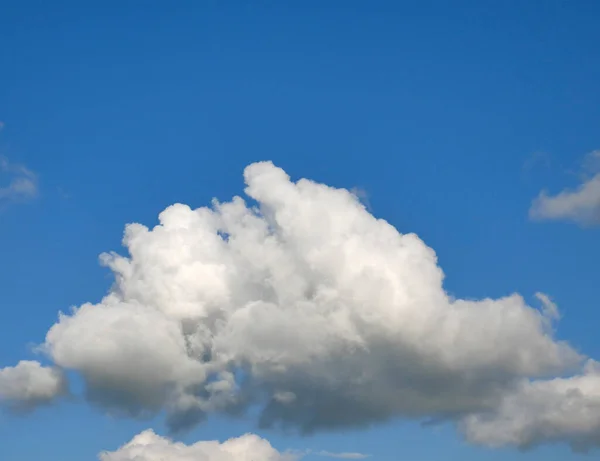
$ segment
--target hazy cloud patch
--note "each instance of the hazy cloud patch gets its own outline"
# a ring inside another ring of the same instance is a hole
[[[362,459],[369,458],[371,455],[361,453],[351,452],[340,452],[340,453],[325,451],[319,451],[313,453],[319,456],[341,459]]]
[[[529,213],[530,218],[534,220],[557,220],[572,221],[582,226],[594,226],[600,224],[600,151],[594,151],[588,155],[584,161],[584,169],[586,173],[583,177],[581,182],[576,188],[566,189],[554,195],[544,190],[533,200]]]
[[[0,206],[15,202],[26,201],[38,196],[38,185],[37,176],[32,171],[21,165],[10,163],[7,158],[0,156]]]

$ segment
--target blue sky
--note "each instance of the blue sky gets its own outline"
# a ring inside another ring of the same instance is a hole
[[[0,40],[4,47],[0,62],[0,153],[12,168],[3,170],[3,188],[15,177],[32,178],[37,192],[7,196],[0,211],[0,367],[15,365],[21,359],[49,361],[30,350],[57,320],[57,312],[88,301],[98,302],[113,283],[111,272],[97,264],[100,252],[120,251],[124,224],[135,222],[154,227],[158,213],[175,202],[196,208],[243,193],[243,169],[254,161],[271,160],[295,179],[304,178],[365,193],[370,211],[405,233],[414,232],[436,251],[445,276],[444,288],[452,295],[464,299],[498,298],[518,291],[531,304],[535,292],[547,292],[562,310],[556,334],[590,357],[600,358],[598,334],[598,229],[569,221],[539,221],[528,218],[532,201],[543,189],[552,194],[580,185],[584,157],[600,147],[599,43],[600,7],[595,1],[573,2],[441,2],[205,2],[99,2],[0,2]],[[250,431],[269,439],[279,449],[289,448],[368,453],[378,460],[563,460],[580,458],[566,444],[546,445],[524,453],[514,448],[490,449],[469,444],[449,425],[422,427],[419,422],[392,420],[368,428],[318,432],[310,438],[257,427],[253,419],[213,416],[181,437],[187,442],[237,436]],[[146,421],[110,417],[78,396],[23,416],[0,415],[0,458],[13,461],[94,459],[102,449],[113,450],[147,427],[167,433],[162,416]],[[74,372],[71,386],[78,391],[82,379]]]

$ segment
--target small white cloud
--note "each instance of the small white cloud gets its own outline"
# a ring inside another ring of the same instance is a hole
[[[147,430],[134,437],[130,442],[113,452],[104,452],[99,455],[100,461],[230,461],[293,461],[299,458],[298,454],[277,451],[268,441],[254,434],[246,434],[240,437],[227,440],[221,443],[217,441],[201,441],[191,445],[173,441],[155,434],[152,430]]]
[[[6,158],[0,156],[0,205],[3,204],[32,199],[38,195],[38,185],[37,176],[32,171],[21,165],[13,164],[9,162]]]
[[[66,392],[66,381],[62,373],[58,369],[42,366],[38,361],[21,361],[14,367],[6,367],[0,369],[0,403],[4,403],[10,408],[19,411],[28,410],[36,406],[49,403],[59,396]]]
[[[542,191],[533,201],[529,213],[530,218],[534,220],[561,220],[572,221],[583,226],[600,224],[600,172],[597,172],[600,168],[600,151],[594,151],[588,155],[584,161],[584,167],[586,171],[596,173],[582,181],[580,185],[573,189],[566,189],[555,195],[551,195],[546,191]]]

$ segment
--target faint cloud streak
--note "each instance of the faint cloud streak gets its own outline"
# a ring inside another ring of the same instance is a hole
[[[36,174],[24,166],[9,162],[7,158],[0,156],[0,205],[5,205],[16,202],[26,201],[36,197],[38,194],[38,183]]]
[[[313,454],[320,456],[341,459],[364,459],[369,457],[372,455],[353,452],[344,452],[338,453],[326,451],[320,451]]]
[[[572,221],[582,226],[600,225],[600,151],[595,151],[587,155],[583,163],[584,171],[588,174],[575,189],[565,189],[555,195],[550,194],[544,190],[534,199],[529,211],[529,217],[533,220],[555,220]]]

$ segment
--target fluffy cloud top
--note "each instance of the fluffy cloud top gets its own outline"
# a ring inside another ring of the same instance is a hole
[[[574,190],[566,189],[554,196],[542,191],[539,195],[533,202],[529,213],[531,218],[537,220],[568,220],[573,221],[581,225],[596,225],[600,224],[600,173],[597,173],[585,180]],[[586,162],[592,170],[598,170],[598,159],[600,159],[600,151],[595,151],[588,155]]]
[[[101,453],[99,457],[100,461],[162,461],[166,460],[173,461],[292,461],[296,459],[294,455],[286,453],[281,453],[274,449],[268,441],[252,434],[247,434],[237,438],[233,438],[221,443],[217,441],[204,441],[189,445],[178,443],[157,435],[150,429],[137,435],[128,443],[116,451]]]
[[[66,391],[66,383],[61,372],[53,368],[43,367],[39,362],[33,361],[21,361],[14,367],[7,367],[0,369],[0,403],[4,403],[14,410],[27,410],[35,406],[48,403]]]
[[[33,172],[21,165],[16,165],[11,163],[5,158],[0,155],[0,204],[16,201],[26,200],[34,197],[38,194],[37,180],[36,176]]]
[[[364,426],[394,418],[444,418],[459,421],[472,441],[488,444],[525,444],[549,440],[596,440],[600,429],[591,418],[582,421],[568,416],[550,429],[543,403],[521,405],[521,400],[544,389],[559,401],[573,389],[581,392],[582,408],[593,404],[595,396],[583,384],[595,378],[585,374],[560,381],[545,380],[580,368],[583,358],[567,344],[552,337],[558,310],[548,297],[538,293],[541,308],[530,307],[518,293],[499,299],[466,300],[450,298],[443,288],[443,276],[434,251],[413,234],[401,234],[386,221],[373,217],[352,193],[303,179],[293,183],[285,172],[267,161],[248,166],[244,172],[250,204],[236,196],[232,201],[198,209],[179,204],[166,208],[153,230],[139,224],[127,225],[123,242],[130,255],[104,254],[100,259],[115,275],[115,285],[101,302],[85,304],[60,318],[48,332],[43,348],[57,366],[78,371],[86,382],[88,399],[113,413],[142,417],[165,409],[173,429],[194,425],[210,412],[242,413],[249,407],[260,408],[260,425],[296,428],[305,433],[322,429]],[[159,440],[148,433],[138,440]],[[513,436],[525,424],[525,435]],[[486,420],[479,430],[473,423]]]

